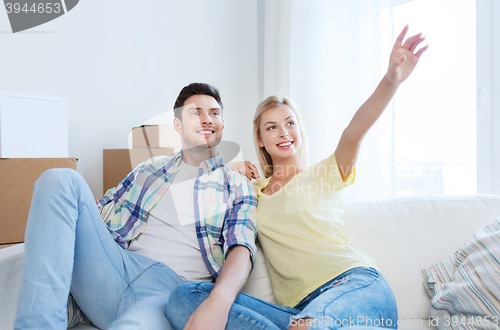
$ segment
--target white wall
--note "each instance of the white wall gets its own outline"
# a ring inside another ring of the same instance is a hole
[[[140,1],[122,0],[84,0],[65,15],[51,22],[20,33],[12,34],[5,10],[0,10],[0,89],[13,91],[69,97],[69,156],[79,158],[78,170],[86,179],[96,197],[102,196],[102,149],[127,148],[127,135],[132,127],[166,110],[170,110],[180,89],[191,82],[199,81],[211,83],[220,89],[225,108],[224,117],[226,126],[224,139],[239,143],[246,158],[255,159],[251,137],[253,112],[259,100],[257,1],[220,0],[216,1],[192,0],[175,1],[159,0]]]

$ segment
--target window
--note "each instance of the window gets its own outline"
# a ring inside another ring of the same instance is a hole
[[[430,48],[423,56],[417,69],[399,90],[393,102],[393,179],[393,196],[400,196],[435,194],[473,194],[477,193],[476,164],[477,141],[476,125],[476,9],[474,0],[414,0],[393,6],[394,39],[406,24],[410,25],[409,36],[422,31]]]

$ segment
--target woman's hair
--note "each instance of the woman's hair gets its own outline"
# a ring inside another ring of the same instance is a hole
[[[302,163],[302,165],[307,166],[308,162],[308,152],[307,137],[300,119],[300,113],[296,105],[292,100],[285,96],[280,96],[275,95],[265,98],[257,107],[253,122],[253,131],[254,143],[261,168],[266,178],[272,176],[273,172],[273,165],[271,156],[264,147],[259,147],[259,138],[261,138],[260,126],[262,115],[269,110],[276,108],[282,105],[286,105],[294,112],[302,139],[302,143],[298,152],[299,157]]]

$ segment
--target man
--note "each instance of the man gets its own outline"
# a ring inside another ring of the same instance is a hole
[[[65,169],[53,169],[44,173],[35,184],[25,239],[25,257],[21,290],[14,329],[67,329],[67,300],[70,291],[83,312],[97,327],[104,329],[171,329],[165,315],[168,298],[174,288],[185,281],[216,281],[216,286],[206,303],[196,310],[193,317],[206,323],[220,322],[218,315],[226,318],[232,303],[246,281],[255,255],[256,220],[255,216],[256,200],[254,192],[244,177],[229,170],[215,150],[221,139],[224,126],[222,118],[223,107],[218,91],[210,85],[194,83],[183,88],[176,100],[174,125],[182,140],[182,151],[173,157],[157,157],[140,164],[115,188],[109,190],[96,206],[91,191],[82,177],[76,171]]]

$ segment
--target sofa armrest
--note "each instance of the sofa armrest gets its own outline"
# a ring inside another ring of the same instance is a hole
[[[0,323],[2,325],[2,329],[13,329],[13,324],[15,317],[17,306],[17,301],[21,283],[22,271],[24,255],[24,244],[20,244],[5,248],[0,249]]]

